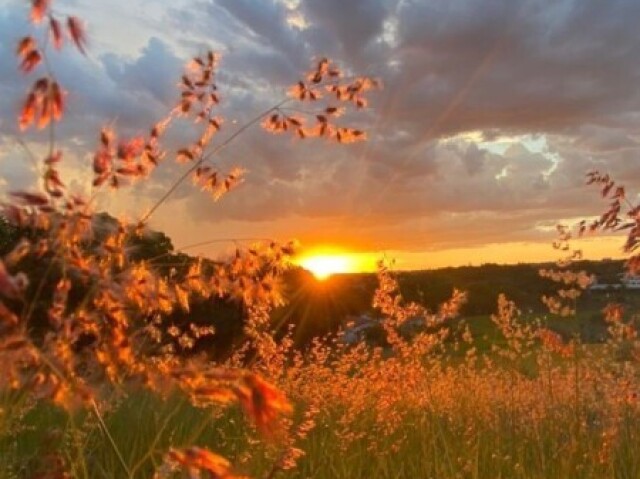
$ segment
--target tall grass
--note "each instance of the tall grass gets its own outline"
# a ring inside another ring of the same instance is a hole
[[[317,418],[318,424],[299,446],[307,453],[286,476],[294,478],[449,478],[493,479],[498,478],[636,478],[640,476],[640,417],[636,409],[626,408],[617,435],[608,449],[606,459],[602,455],[604,425],[598,421],[599,411],[586,411],[583,419],[576,423],[575,411],[570,405],[554,410],[554,415],[526,426],[505,411],[489,421],[475,411],[472,400],[453,416],[438,414],[428,410],[414,411],[405,417],[393,435],[378,438],[375,449],[367,436],[344,445],[335,434],[341,427],[338,416],[327,413]],[[162,462],[163,454],[169,447],[197,445],[218,451],[234,461],[239,471],[257,477],[267,477],[272,469],[276,451],[245,434],[242,415],[232,410],[222,414],[193,407],[183,395],[162,399],[148,392],[136,392],[114,404],[105,414],[105,422],[123,455],[132,477],[141,478],[151,477]],[[35,477],[34,473],[46,472],[46,456],[63,455],[68,461],[71,478],[115,478],[127,476],[96,421],[84,412],[71,418],[67,412],[45,404],[37,404],[21,416],[19,429],[4,430],[0,440],[0,479]],[[350,424],[351,431],[366,433],[375,427],[375,418],[362,417]],[[5,397],[3,408],[11,407],[11,401]]]

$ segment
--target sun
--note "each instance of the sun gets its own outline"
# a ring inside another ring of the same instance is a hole
[[[321,246],[307,250],[303,252],[293,260],[293,263],[303,268],[312,273],[317,280],[323,281],[336,274],[360,273],[376,272],[377,258],[374,254],[367,252],[353,252],[331,246]]]
[[[353,258],[347,255],[329,254],[318,254],[301,258],[296,262],[301,266],[312,273],[317,280],[325,280],[334,274],[345,273],[352,273],[357,271],[358,269]]]

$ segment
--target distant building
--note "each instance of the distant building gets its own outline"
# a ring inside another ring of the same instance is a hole
[[[592,281],[588,287],[589,290],[597,290],[618,289],[622,287],[623,286],[619,283],[600,283],[597,278],[594,274]]]
[[[589,290],[593,290],[622,289],[640,289],[640,276],[634,275],[628,273],[624,273],[619,275],[620,281],[615,283],[600,283],[595,275],[592,282],[589,287]]]
[[[630,274],[626,273],[622,278],[622,283],[626,288],[631,289],[640,289],[640,276]]]
[[[366,336],[378,328],[382,329],[382,318],[375,318],[366,313],[351,319],[348,325],[343,332],[342,341],[346,344],[352,345],[372,338]],[[398,328],[398,332],[405,337],[410,337],[421,331],[423,331],[427,325],[424,316],[416,316],[406,319]]]
[[[380,320],[373,317],[368,314],[362,314],[351,321],[348,327],[344,331],[342,338],[342,341],[347,344],[355,344],[364,340],[365,340],[367,331],[379,326],[380,324]]]

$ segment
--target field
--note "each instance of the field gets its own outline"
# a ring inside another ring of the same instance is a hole
[[[498,424],[488,424],[477,418],[460,418],[457,424],[446,417],[430,415],[424,411],[407,418],[398,433],[405,437],[399,448],[392,439],[379,443],[380,452],[371,453],[369,441],[354,442],[345,451],[336,440],[332,431],[336,426],[328,417],[300,446],[308,453],[286,477],[348,478],[385,477],[505,478],[516,477],[528,478],[603,477],[636,478],[640,469],[635,453],[639,445],[637,416],[628,416],[606,463],[601,460],[600,426],[594,423],[583,427],[572,421],[573,411],[564,411],[565,421],[547,421],[528,431],[514,429],[506,417]],[[133,477],[150,477],[154,469],[161,461],[162,451],[175,444],[199,444],[219,451],[256,477],[268,477],[273,463],[260,457],[262,448],[237,432],[243,418],[236,414],[217,423],[209,413],[189,407],[183,398],[174,398],[166,402],[144,395],[134,394],[106,416],[106,422],[112,436],[123,452],[123,457]],[[61,454],[70,465],[74,477],[128,477],[95,421],[77,427],[86,416],[75,417],[76,427],[61,413],[43,406],[30,412],[24,419],[21,431],[14,431],[12,438],[3,437],[2,478],[23,477],[32,465],[42,462],[42,456]],[[359,430],[365,430],[370,426],[365,419],[352,426]],[[259,457],[243,460],[242,451],[251,450]],[[131,429],[132,420],[136,425],[135,431]]]
[[[47,477],[46,472],[63,464],[72,478],[150,477],[162,467],[168,449],[196,446],[216,451],[234,463],[234,473],[258,477],[343,478],[372,477],[495,478],[638,477],[640,464],[635,452],[640,445],[637,375],[632,345],[611,322],[612,341],[600,344],[581,344],[577,339],[564,341],[560,335],[546,337],[531,328],[536,318],[523,316],[503,297],[497,315],[451,320],[451,326],[434,333],[421,333],[407,341],[387,329],[392,346],[382,349],[361,344],[351,348],[335,342],[317,342],[304,353],[288,349],[286,337],[280,349],[263,358],[262,372],[286,392],[295,406],[284,427],[260,434],[236,407],[194,407],[191,397],[176,391],[163,396],[129,385],[113,391],[100,404],[101,410],[66,411],[18,392],[2,396],[2,477]],[[389,315],[384,327],[407,314],[395,297],[377,292],[378,306]],[[551,323],[578,339],[577,318],[556,318]],[[394,292],[394,278],[383,272],[380,281]],[[412,314],[416,314],[415,305],[409,305]]]
[[[457,478],[601,478],[605,477],[634,478],[640,474],[640,464],[636,452],[640,444],[638,407],[626,397],[612,398],[604,386],[587,382],[572,385],[564,374],[555,379],[556,397],[546,382],[511,374],[508,380],[459,367],[455,370],[426,375],[422,384],[414,384],[411,392],[434,396],[420,404],[405,404],[394,394],[368,399],[370,410],[334,400],[313,417],[314,428],[294,445],[305,452],[294,468],[287,471],[274,470],[284,454],[292,453],[286,445],[261,441],[238,410],[201,409],[193,407],[186,396],[177,394],[164,399],[146,392],[128,390],[122,398],[104,403],[104,429],[90,412],[67,413],[47,404],[26,404],[17,397],[4,396],[2,407],[2,478],[35,477],[63,462],[73,478],[151,477],[163,462],[163,456],[170,447],[198,445],[219,452],[236,464],[237,471],[256,477],[379,478],[412,477]],[[295,405],[299,415],[306,409],[302,401]],[[385,387],[403,387],[386,380]],[[500,389],[487,391],[487,384]],[[346,417],[343,408],[353,408]],[[391,405],[379,404],[385,400],[392,401]],[[431,387],[447,389],[432,392]]]

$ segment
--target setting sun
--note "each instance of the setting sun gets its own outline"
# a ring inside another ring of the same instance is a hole
[[[317,280],[324,280],[335,274],[354,273],[371,272],[376,270],[376,256],[369,253],[359,253],[347,252],[343,250],[332,247],[324,247],[305,252],[295,259],[294,263],[311,272]]]
[[[356,263],[353,258],[346,255],[339,255],[325,254],[323,255],[315,255],[306,257],[299,260],[298,264],[309,271],[319,280],[324,280],[334,274],[341,273],[357,272]]]

